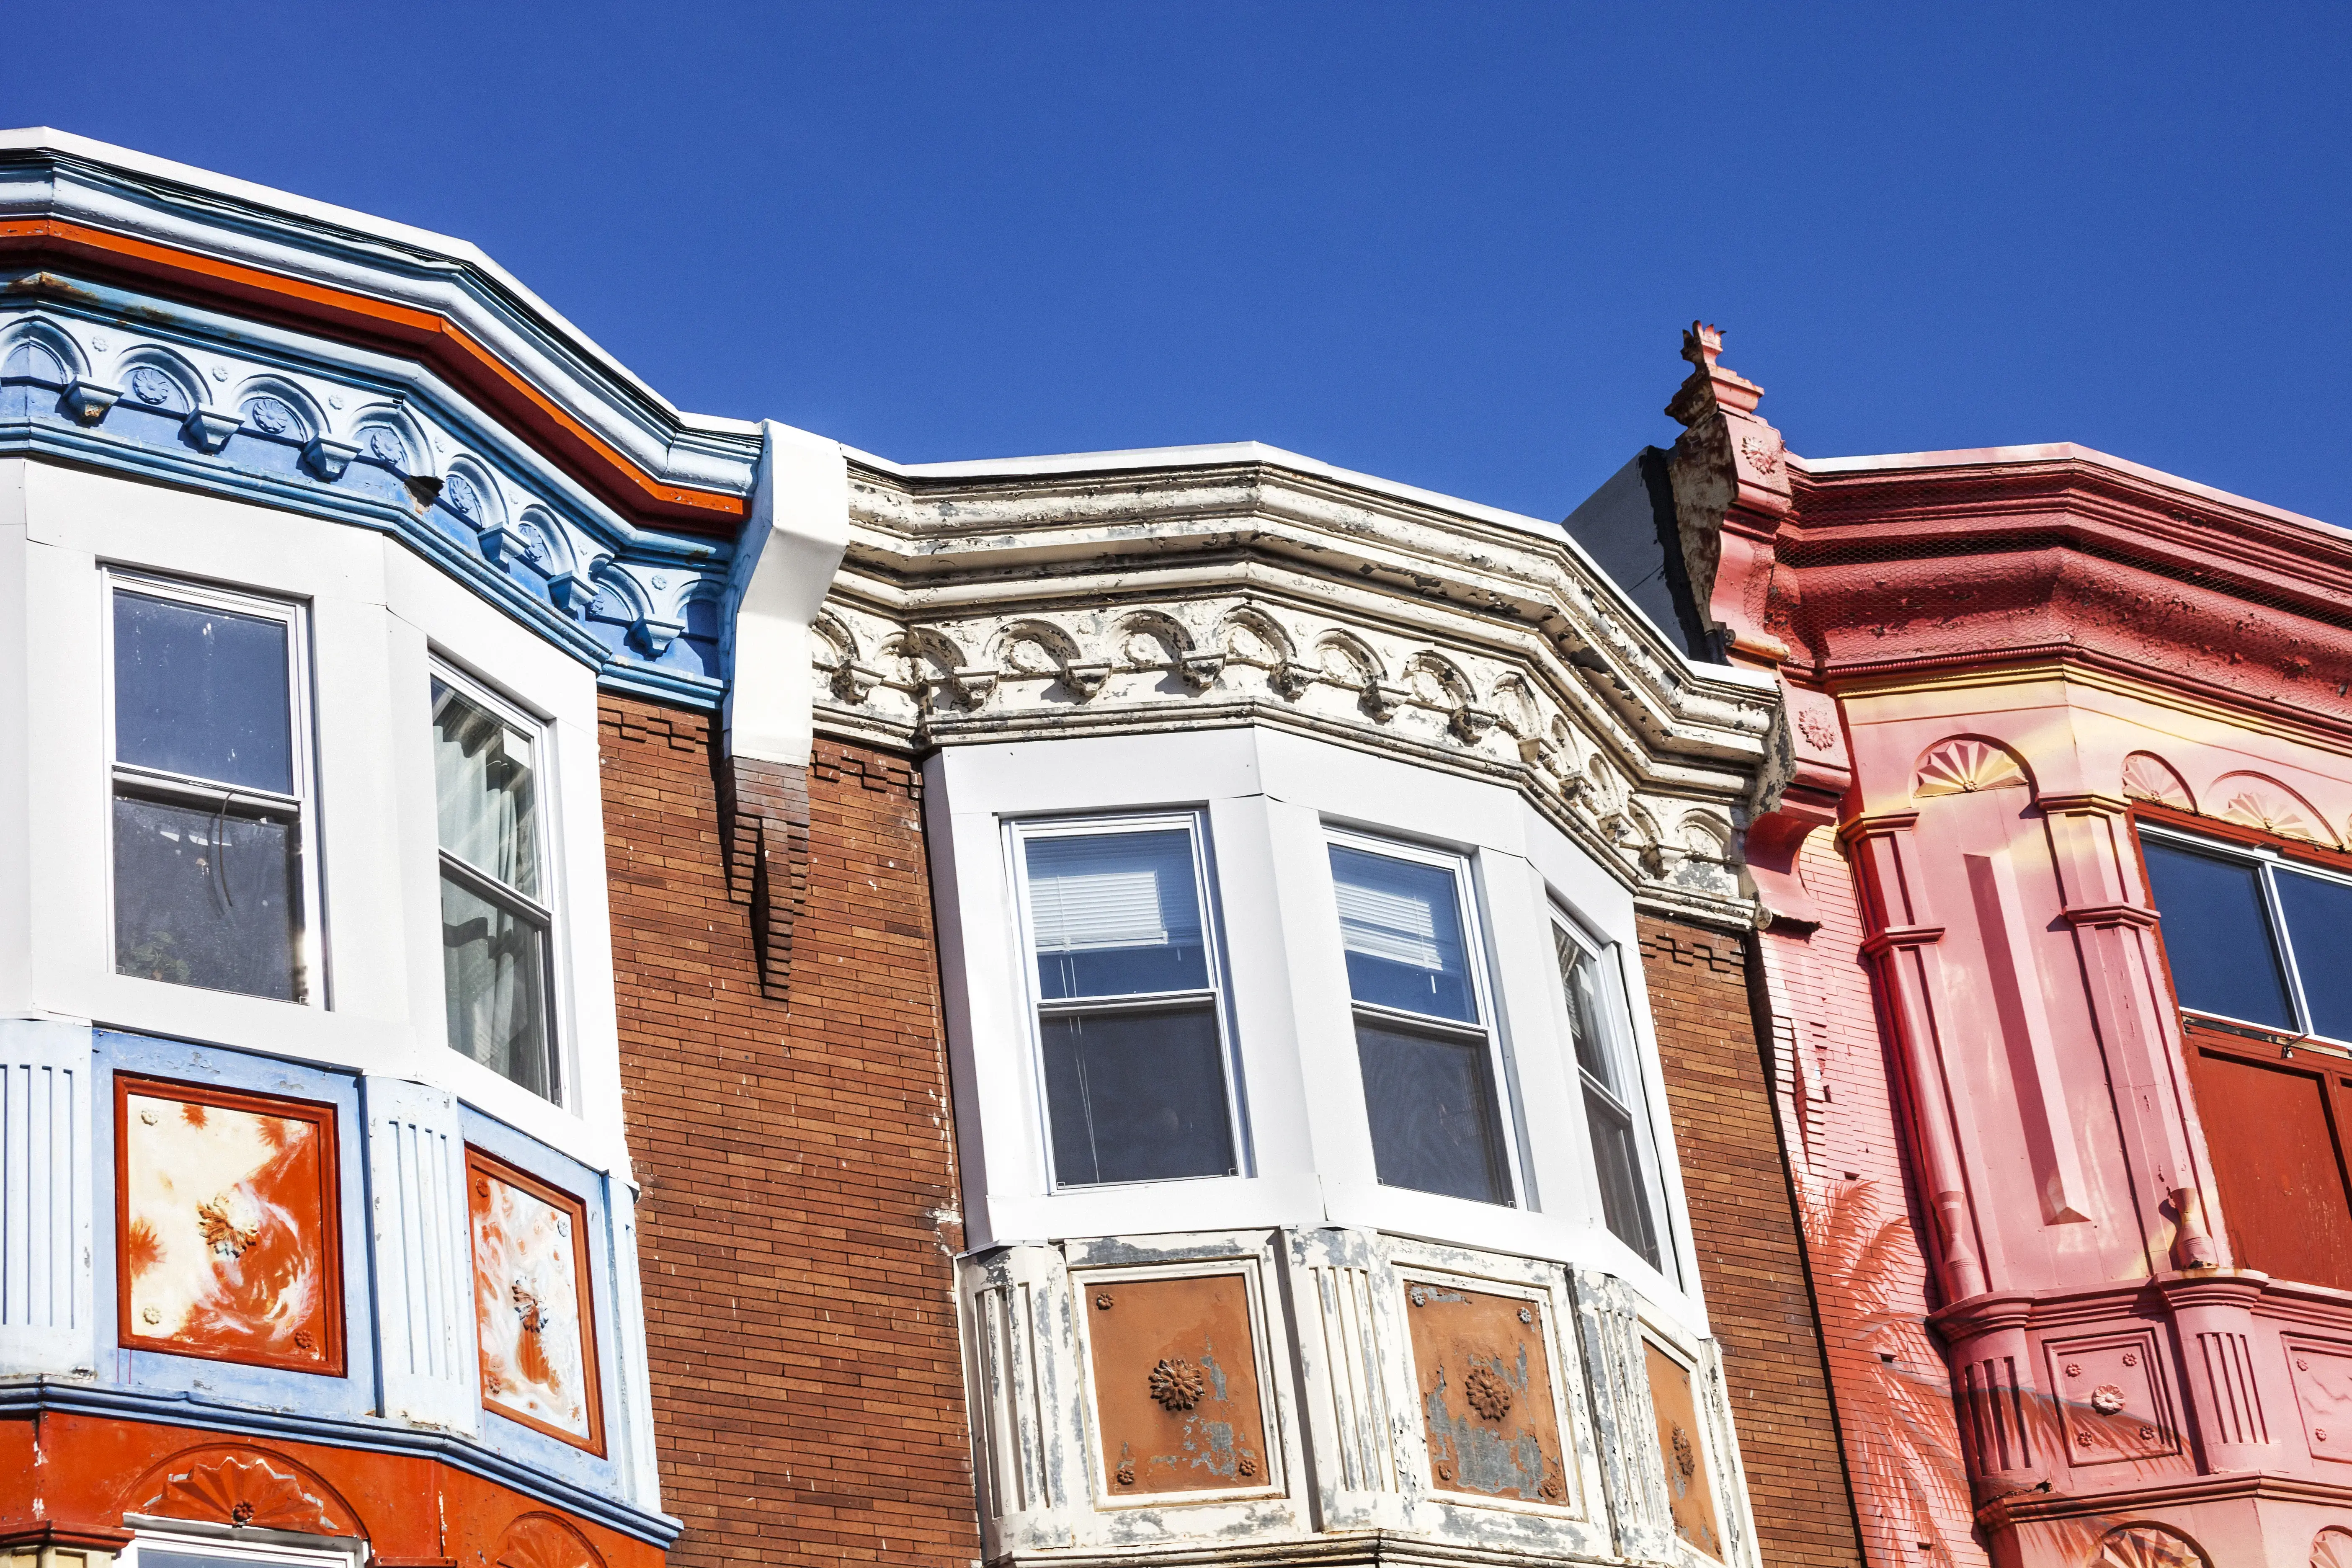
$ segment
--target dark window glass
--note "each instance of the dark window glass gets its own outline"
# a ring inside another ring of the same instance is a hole
[[[1642,1179],[1643,1162],[1636,1131],[1628,1110],[1588,1083],[1583,1094],[1606,1226],[1654,1268],[1662,1266],[1651,1207]]]
[[[1213,1005],[1188,1007],[1045,1016],[1041,1024],[1057,1184],[1069,1185],[1230,1174],[1237,1171],[1227,1110],[1221,1039]]]
[[[288,626],[280,621],[118,591],[114,596],[114,628],[116,756],[123,763],[289,795],[294,790]]]
[[[2273,875],[2313,1032],[2336,1039],[2352,1041],[2352,964],[2347,964],[2347,946],[2352,946],[2352,886],[2279,869]]]
[[[127,975],[289,1001],[299,1000],[299,833],[291,816],[205,808],[118,793],[114,802],[114,900],[118,972]]]
[[[441,886],[447,1032],[452,1047],[539,1094],[552,1100],[557,1090],[547,1043],[547,955],[542,928],[465,887],[445,871]]]
[[[1039,837],[1027,840],[1024,856],[1042,1000],[1206,990],[1211,985],[1191,835],[1180,828],[1130,833]]]
[[[1355,1001],[1468,1023],[1478,1021],[1466,961],[1454,873],[1448,869],[1334,845],[1330,855],[1351,992]]]
[[[1422,1035],[1359,1019],[1357,1035],[1378,1178],[1385,1184],[1490,1203],[1503,1203],[1509,1197],[1486,1041]]]
[[[2284,1029],[2296,1026],[2255,865],[2199,853],[2151,839],[2142,843],[2153,897],[2161,918],[2163,942],[2179,1000],[2186,1007]]]

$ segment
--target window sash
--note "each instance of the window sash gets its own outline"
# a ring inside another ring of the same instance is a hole
[[[2143,840],[2211,858],[2248,866],[2258,872],[2263,910],[2292,1019],[2286,1028],[2297,1037],[2338,1040],[2315,1029],[2294,935],[2280,897],[2277,879],[2282,875],[2300,876],[2338,886],[2352,887],[2352,876],[2297,861],[2264,847],[2215,839],[2142,823],[2136,826]],[[2282,1033],[2280,1026],[2180,1002],[2176,983],[2175,998],[2183,1012],[2271,1036]],[[2153,882],[2143,874],[2144,889],[2161,922],[2163,909],[2156,906]],[[2352,1037],[2338,1042],[2352,1047]]]
[[[1490,990],[1492,958],[1473,895],[1472,867],[1465,856],[1342,830],[1326,830],[1324,865],[1331,879],[1343,953],[1359,951],[1348,946],[1349,907],[1331,847],[1440,871],[1450,879],[1466,1017],[1358,998],[1351,975],[1345,979],[1361,1072],[1364,1029],[1475,1046],[1483,1054],[1479,1075],[1488,1101],[1484,1110],[1493,1143],[1495,1199],[1465,1196],[1465,1200],[1519,1208],[1529,1190],[1523,1143],[1525,1131],[1510,1061],[1496,1021]],[[1370,1103],[1368,1085],[1363,1107],[1368,1139],[1381,1115]],[[1373,1148],[1376,1180],[1381,1152]]]
[[[119,816],[119,803],[128,799],[207,811],[223,819],[249,823],[282,821],[292,827],[291,996],[247,990],[228,990],[226,994],[324,1008],[329,1003],[324,952],[324,907],[313,797],[315,784],[307,610],[301,603],[131,570],[101,568],[103,706],[110,817]],[[117,605],[125,595],[275,623],[284,628],[287,666],[286,692],[290,792],[238,784],[121,758],[118,709]],[[114,973],[139,979],[136,970],[123,968],[121,942],[125,908],[116,850],[110,843],[107,858],[108,942],[115,950],[109,962]]]
[[[535,1052],[528,1071],[511,1072],[467,1050],[452,1029],[449,1048],[554,1104],[562,1105],[570,1086],[562,1063],[568,1001],[562,986],[561,869],[554,858],[552,819],[560,806],[553,783],[549,727],[436,658],[430,664],[427,678],[520,734],[530,743],[533,799],[530,815],[528,851],[539,886],[536,898],[441,843],[437,773],[434,832],[440,880],[535,932],[538,946]],[[436,898],[436,922],[442,927],[445,1007],[455,1008],[459,950],[449,947],[440,903]],[[428,719],[425,731],[428,745],[438,742],[438,719]]]
[[[1564,914],[1555,909],[1552,920],[1560,1005],[1585,1105],[1587,1142],[1605,1228],[1670,1280],[1677,1279],[1664,1160],[1629,1006],[1621,991],[1623,979],[1617,945],[1601,946],[1585,938]],[[1601,1113],[1619,1119],[1631,1142],[1633,1196],[1642,1234],[1628,1237],[1611,1218],[1611,1156],[1603,1152],[1603,1129],[1593,1123],[1596,1103]],[[1584,967],[1592,977],[1591,1026],[1593,1054],[1615,1081],[1605,1081],[1574,1049],[1580,1028],[1572,969]]]
[[[1057,1142],[1069,1131],[1058,1127],[1054,1113],[1048,1037],[1049,1030],[1150,1013],[1185,1014],[1202,1006],[1213,1020],[1230,1170],[1176,1175],[1136,1177],[1133,1181],[1199,1180],[1250,1173],[1244,1121],[1205,822],[1198,812],[1007,823],[1004,848],[1012,889],[1032,1067],[1036,1085],[1035,1107],[1048,1191],[1097,1191],[1127,1181],[1073,1180],[1056,1155]],[[1173,831],[1186,833],[1205,985],[1164,991],[1046,996],[1039,970],[1039,958],[1066,952],[1118,951],[1114,948],[1041,948],[1037,939],[1039,926],[1029,867],[1028,846],[1036,840],[1116,837]]]

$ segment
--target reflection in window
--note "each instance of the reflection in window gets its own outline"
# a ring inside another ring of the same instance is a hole
[[[1512,1196],[1496,1089],[1493,1042],[1471,969],[1458,861],[1411,858],[1333,844],[1329,849],[1378,1179],[1385,1184],[1490,1203],[1510,1203]]]
[[[141,978],[294,1002],[308,999],[303,921],[306,905],[306,774],[296,745],[299,648],[293,606],[156,585],[111,590],[113,901],[117,972]]]
[[[2352,882],[2256,854],[2233,854],[2217,847],[2195,847],[2150,836],[2141,845],[2177,999],[2185,1008],[2286,1031],[2352,1041],[2352,963],[2347,963],[2347,930],[2352,930]]]
[[[452,1047],[550,1100],[560,1095],[550,1009],[552,920],[541,887],[535,733],[437,675],[432,682],[434,749],[440,861],[446,1026]]]
[[[1641,1077],[1628,1051],[1620,1000],[1605,981],[1602,961],[1561,924],[1554,924],[1553,934],[1604,1218],[1609,1229],[1654,1268],[1663,1269],[1657,1204],[1663,1186],[1646,1115]]]
[[[1038,1023],[1055,1177],[1059,1186],[1231,1174],[1238,1170],[1228,1089],[1219,970],[1213,952],[1195,820],[1182,817],[1161,826],[1127,830],[1028,828],[1020,835],[1029,942],[1035,965]]]

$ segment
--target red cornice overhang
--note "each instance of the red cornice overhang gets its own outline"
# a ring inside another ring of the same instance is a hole
[[[542,452],[636,525],[732,540],[749,513],[747,498],[662,480],[612,446],[456,323],[439,314],[57,218],[0,219],[0,257],[57,261],[100,277],[130,279],[193,303],[261,311],[272,321],[320,331],[346,342],[414,356],[537,446]]]

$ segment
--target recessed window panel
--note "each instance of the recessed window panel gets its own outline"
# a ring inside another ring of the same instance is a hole
[[[287,622],[118,589],[113,597],[115,756],[117,763],[286,795],[294,793],[289,628]]]
[[[446,1019],[449,1042],[455,1049],[538,1094],[553,1099],[555,1087],[548,1051],[547,957],[543,927],[445,874],[441,886]]]
[[[2281,868],[2273,872],[2313,1033],[2352,1042],[2352,885],[2294,872]]]
[[[2160,916],[2165,952],[2179,1002],[2184,1007],[2284,1029],[2297,1027],[2264,897],[2263,868],[2255,862],[2204,854],[2150,837],[2142,844],[2153,897]]]
[[[1234,1173],[1236,1169],[1226,1103],[1223,1046],[1213,1005],[1181,1008],[1064,1014],[1044,1017],[1041,1026],[1056,1177],[1065,1184],[1132,1182]]]
[[[1183,829],[1126,833],[1087,833],[1029,837],[1024,848],[1040,997],[1051,1000],[1193,991],[1208,987],[1208,968],[1191,833]]]
[[[525,895],[539,896],[538,835],[535,816],[535,746],[531,736],[441,680],[433,682],[435,710],[434,745],[439,839],[442,848],[479,871]]]
[[[141,978],[288,1001],[300,1000],[299,910],[301,899],[300,835],[292,814],[250,816],[118,792],[112,805],[117,973]]]
[[[1330,855],[1351,994],[1357,1002],[1467,1023],[1476,1022],[1478,1011],[1466,963],[1455,873],[1447,868],[1333,845]]]
[[[1378,1179],[1384,1184],[1488,1203],[1506,1203],[1510,1197],[1486,1038],[1423,1034],[1358,1017],[1357,1037]]]

